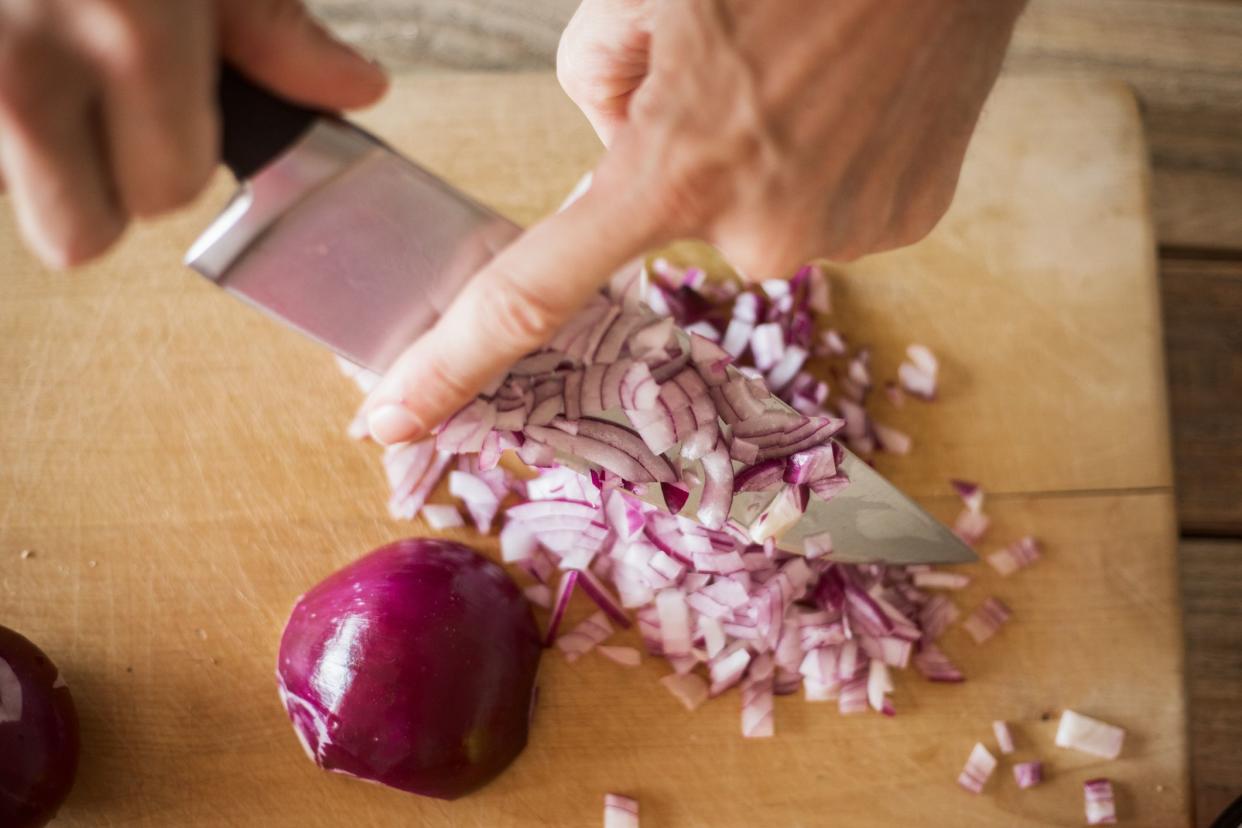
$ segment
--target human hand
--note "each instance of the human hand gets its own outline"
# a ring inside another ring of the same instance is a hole
[[[0,181],[7,185],[22,232],[31,247],[48,265],[62,267],[82,262],[102,252],[120,235],[130,218],[156,215],[184,204],[201,191],[219,160],[215,83],[220,60],[226,60],[264,87],[304,104],[330,109],[357,107],[375,101],[387,86],[383,72],[320,27],[296,0],[0,0]]]
[[[584,0],[565,32],[558,56],[558,77],[609,147],[589,191],[569,208],[532,228],[476,275],[437,324],[405,353],[366,402],[372,435],[382,443],[416,439],[454,412],[505,368],[547,339],[619,266],[645,250],[679,237],[698,236],[716,245],[734,265],[751,278],[781,277],[812,256],[841,260],[912,243],[927,234],[949,206],[969,138],[1001,63],[1022,0],[945,0],[935,3],[847,0],[811,4],[777,0]]]

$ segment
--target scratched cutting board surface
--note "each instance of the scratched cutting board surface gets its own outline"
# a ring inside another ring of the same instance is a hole
[[[656,682],[668,670],[655,659],[629,671],[591,655],[571,667],[554,651],[543,659],[540,705],[528,748],[510,770],[482,792],[455,803],[424,800],[318,771],[304,758],[277,702],[272,675],[278,635],[293,600],[317,580],[378,543],[425,529],[389,521],[374,446],[348,443],[342,433],[357,395],[322,352],[181,270],[179,255],[229,191],[223,180],[190,212],[134,231],[114,256],[78,274],[49,274],[22,250],[6,213],[0,231],[0,620],[38,641],[62,667],[82,712],[84,758],[80,778],[58,824],[176,826],[262,825],[597,826],[605,790],[639,797],[645,826],[1073,826],[1082,824],[1081,781],[1111,776],[1126,824],[1174,827],[1189,823],[1171,481],[1145,153],[1133,98],[1119,86],[1075,81],[1012,79],[999,85],[974,143],[953,209],[932,237],[914,248],[857,262],[836,274],[835,323],[855,341],[873,343],[878,376],[890,376],[907,342],[926,342],[943,358],[941,402],[877,409],[879,418],[915,435],[911,456],[884,459],[882,469],[946,520],[958,510],[944,479],[973,476],[994,492],[988,550],[1031,531],[1044,540],[1045,560],[1009,580],[974,565],[975,581],[954,599],[966,612],[994,593],[1013,608],[1014,620],[983,647],[952,629],[943,644],[970,677],[962,686],[929,685],[910,672],[898,675],[895,718],[838,715],[834,705],[779,698],[774,740],[742,740],[736,692],[688,714]],[[549,212],[600,151],[588,129],[548,76],[405,78],[365,121],[396,145],[520,221]],[[989,722],[1000,717],[1015,724],[1019,759],[1043,758],[1050,781],[1018,792],[1006,757],[983,797],[964,793],[953,782],[975,740],[993,745]],[[1111,763],[1052,747],[1056,716],[1068,706],[1129,728],[1123,758]]]

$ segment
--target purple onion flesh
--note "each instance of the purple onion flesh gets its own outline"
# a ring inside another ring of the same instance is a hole
[[[322,768],[371,780],[417,794],[452,800],[483,786],[507,767],[526,745],[541,644],[529,602],[502,568],[461,544],[435,539],[408,539],[389,544],[336,572],[307,592],[296,604],[281,639],[277,673],[282,700],[307,753]]]
[[[78,720],[73,700],[54,663],[33,643],[18,633],[0,626],[0,824],[6,828],[34,828],[45,825],[54,817],[73,785],[77,769],[80,749]]]

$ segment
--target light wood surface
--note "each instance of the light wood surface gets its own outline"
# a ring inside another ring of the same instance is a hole
[[[652,660],[631,673],[593,657],[571,668],[549,653],[532,744],[511,771],[477,796],[452,804],[422,800],[320,773],[302,756],[274,697],[272,653],[292,599],[319,578],[377,543],[410,530],[387,521],[374,448],[346,443],[340,434],[355,396],[320,352],[179,270],[178,256],[224,194],[223,181],[193,212],[135,232],[118,254],[71,277],[44,273],[22,252],[7,221],[0,230],[6,278],[0,281],[0,493],[0,600],[4,621],[36,638],[58,660],[82,707],[86,762],[62,821],[65,825],[595,825],[606,789],[638,795],[652,825],[892,825],[1080,825],[1082,780],[1102,773],[1117,779],[1122,813],[1130,825],[1173,826],[1189,823],[1172,497],[1159,344],[1159,316],[1137,119],[1129,95],[1108,84],[1011,81],[1003,86],[977,139],[953,214],[936,236],[916,249],[847,268],[837,300],[851,332],[894,360],[896,346],[921,338],[943,355],[945,400],[934,408],[912,404],[889,418],[919,440],[913,456],[885,468],[946,518],[957,509],[942,479],[973,474],[994,491],[995,543],[1034,531],[1047,543],[1046,561],[1006,581],[979,565],[962,609],[996,593],[1015,610],[1014,622],[980,648],[954,630],[945,643],[972,678],[960,687],[936,687],[902,674],[895,719],[838,716],[835,710],[785,698],[778,703],[776,740],[743,742],[732,695],[687,715],[654,681],[663,668]],[[412,154],[523,222],[551,208],[598,151],[585,126],[546,77],[408,79],[368,122]],[[1022,751],[1048,760],[1052,779],[1036,791],[1017,792],[1005,766],[982,798],[961,792],[952,782],[975,739],[987,742],[994,717],[1016,722]],[[1132,732],[1121,761],[1106,763],[1049,747],[1056,714],[1066,706],[1116,722]]]

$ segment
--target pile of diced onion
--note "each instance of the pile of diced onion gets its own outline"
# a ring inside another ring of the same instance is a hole
[[[866,347],[851,347],[842,333],[823,324],[830,309],[830,287],[822,269],[807,265],[792,278],[746,287],[659,259],[618,278],[540,351],[532,353],[425,441],[386,448],[383,461],[392,493],[388,509],[399,520],[421,515],[436,530],[465,525],[457,505],[427,503],[443,476],[479,531],[490,533],[505,504],[499,536],[503,560],[529,576],[528,598],[550,610],[545,635],[571,662],[592,650],[624,667],[637,666],[643,657],[636,648],[606,644],[617,628],[636,624],[646,653],[669,663],[661,683],[689,709],[738,686],[743,737],[774,735],[773,696],[802,692],[808,701],[836,701],[841,714],[873,710],[893,716],[891,671],[912,665],[930,681],[958,682],[965,678],[935,641],[961,614],[943,590],[961,589],[970,577],[925,566],[854,565],[835,561],[830,533],[808,537],[796,550],[779,543],[813,498],[830,499],[848,486],[840,443],[866,458],[876,451],[908,453],[910,436],[873,419],[865,406],[877,388]],[[894,406],[937,396],[938,362],[926,347],[911,345],[895,379],[881,389]],[[979,486],[952,481],[965,506],[953,528],[967,543],[977,544],[989,527]],[[961,622],[967,633],[981,645],[1008,620],[1011,611],[997,598],[988,598]],[[1039,559],[1039,544],[1026,536],[986,558],[1001,575],[1010,575]],[[981,744],[963,773],[964,787],[980,790],[995,764]],[[569,604],[577,593],[594,603],[596,611],[571,629],[561,629]],[[637,824],[637,804],[620,797],[608,803],[619,824]],[[342,367],[367,392],[377,377],[343,362]],[[1014,767],[1018,785],[1038,783],[1039,766]],[[509,451],[535,474],[512,474],[500,459]],[[746,512],[732,507],[739,492],[761,505]],[[366,434],[360,418],[350,433]]]

